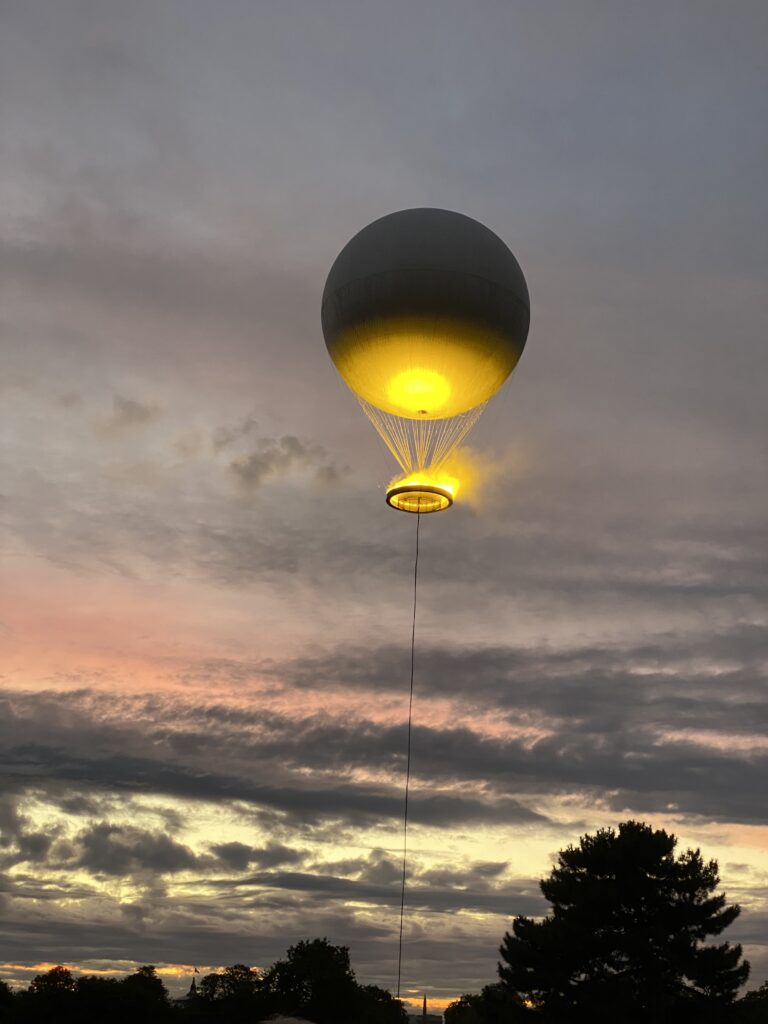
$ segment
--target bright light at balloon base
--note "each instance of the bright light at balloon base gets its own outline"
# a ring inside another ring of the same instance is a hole
[[[387,504],[400,511],[425,514],[440,511],[448,508],[452,505],[454,500],[452,491],[449,487],[445,487],[412,481],[407,483],[401,481],[388,489],[386,496]]]

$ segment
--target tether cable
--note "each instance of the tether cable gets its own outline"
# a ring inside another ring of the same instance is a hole
[[[411,769],[411,747],[412,715],[414,683],[415,645],[419,543],[420,512],[417,512],[415,553],[413,583],[413,604],[409,692],[406,771],[403,822],[403,857],[400,914],[398,954],[397,991],[396,999],[400,998],[404,915],[406,880],[407,858],[408,804]]]

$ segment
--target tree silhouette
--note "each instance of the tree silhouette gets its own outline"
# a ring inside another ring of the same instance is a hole
[[[768,1024],[768,980],[761,987],[746,994],[738,1003],[739,1013],[735,1019],[743,1024]]]
[[[114,978],[90,976],[80,976],[75,983],[75,1003],[77,1024],[100,1024],[108,1019],[112,1024],[130,1019],[129,1010],[122,997],[122,983]]]
[[[70,970],[58,964],[47,972],[37,975],[30,984],[29,988],[30,994],[39,995],[58,994],[75,991],[75,981]]]
[[[359,986],[357,1005],[359,1015],[355,1021],[364,1021],[368,1024],[404,1024],[407,1020],[407,1014],[401,1002],[393,996],[390,992],[375,985]]]
[[[121,983],[121,994],[126,1007],[132,1019],[148,1021],[162,1021],[170,1014],[170,1003],[167,991],[154,966],[142,966],[134,973],[123,979]]]
[[[465,994],[448,1006],[444,1015],[445,1024],[511,1024],[518,1021],[524,1022],[531,1019],[531,1015],[524,1006],[521,998],[501,983],[485,986],[480,994]]]
[[[204,1015],[233,1022],[258,1020],[266,1008],[266,1003],[259,990],[261,978],[259,972],[244,964],[236,964],[226,968],[222,973],[205,975],[198,988],[198,1007],[188,1007],[189,1012],[199,1016]]]
[[[286,959],[275,963],[265,974],[262,983],[262,991],[269,994],[276,1010],[299,1017],[307,1017],[318,1024],[333,1020],[334,1012],[353,1003],[357,987],[350,963],[348,947],[331,945],[327,939],[316,939],[311,941],[301,941],[287,950]]]
[[[0,978],[0,1021],[6,1021],[10,1019],[14,1004],[14,994],[9,984]]]
[[[277,961],[264,975],[261,982],[261,989],[267,999],[268,1013],[278,1012],[310,1020],[318,1024],[357,1024],[361,1021],[368,1021],[372,1024],[396,1024],[407,1019],[402,1005],[388,993],[374,986],[358,986],[350,963],[348,947],[331,945],[326,938],[300,942],[288,949],[285,961]]]
[[[738,944],[701,945],[708,936],[720,934],[741,913],[738,905],[726,906],[726,895],[714,893],[719,883],[716,861],[704,862],[699,851],[688,850],[675,857],[676,837],[630,820],[613,829],[603,829],[560,852],[556,866],[540,888],[552,907],[552,914],[539,922],[518,916],[502,941],[499,976],[509,991],[527,996],[539,1009],[543,1020],[570,1022],[603,1020],[640,1021],[725,1021],[739,986],[746,980],[749,969]]]
[[[219,977],[219,998],[230,999],[249,997],[255,992],[259,981],[259,973],[251,967],[241,964],[236,964],[225,969]]]
[[[75,980],[68,969],[60,965],[44,973],[36,976],[30,984],[24,999],[18,1008],[18,1015],[23,1021],[54,1020],[63,1024],[72,1020],[75,1009]]]

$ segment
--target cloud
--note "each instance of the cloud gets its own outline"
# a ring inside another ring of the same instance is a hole
[[[157,417],[159,411],[157,406],[148,404],[116,394],[113,398],[113,410],[111,416],[102,422],[102,428],[105,433],[117,433],[137,427],[144,426]]]
[[[231,462],[230,469],[238,480],[248,487],[257,487],[265,481],[301,471],[312,470],[316,478],[324,482],[334,482],[341,472],[329,459],[323,449],[315,445],[309,445],[293,436],[286,435],[277,439],[266,438],[261,440],[256,448],[249,453]]]
[[[238,712],[230,710],[230,727],[202,728],[197,743],[174,744],[163,710],[155,724],[132,728],[79,715],[71,698],[66,722],[49,719],[43,736],[34,722],[46,717],[45,701],[29,695],[6,704],[7,731],[1,737],[17,786],[41,786],[47,777],[55,792],[64,787],[106,792],[141,793],[147,790],[192,800],[240,801],[283,816],[287,822],[310,824],[339,822],[360,827],[367,824],[399,820],[402,811],[401,776],[404,727],[382,729],[372,724],[318,726],[313,720],[300,721],[278,715],[265,715],[256,731],[251,715],[245,729],[238,728]],[[428,825],[492,822],[544,823],[547,818],[518,800],[498,794],[472,796],[454,792],[437,774],[431,788],[411,795],[412,821]],[[348,767],[385,763],[386,758],[396,773],[391,783],[328,777],[308,778],[307,768],[334,773],[341,762]],[[136,846],[137,838],[102,833],[101,829],[93,837],[94,843]],[[424,730],[425,778],[429,765],[430,730]],[[187,709],[192,718],[208,715],[209,708]],[[259,855],[265,858],[281,850],[268,848]],[[145,703],[142,713],[135,705],[131,718],[149,711]],[[261,782],[252,781],[257,766]],[[100,754],[85,754],[89,748]]]
[[[255,848],[236,841],[226,843],[213,845],[211,849],[214,854],[229,867],[239,871],[243,871],[253,864],[266,868],[273,867],[283,864],[300,862],[306,854],[275,842],[268,843],[264,848]]]
[[[764,696],[766,682],[764,658],[768,632],[762,623],[745,623],[721,632],[661,633],[639,641],[571,646],[420,646],[417,685],[422,696],[467,702],[477,708],[500,709],[510,723],[531,715],[542,716],[548,729],[611,735],[614,731],[708,729],[729,733],[760,734],[768,722]],[[409,657],[404,647],[383,646],[377,649],[346,649],[289,660],[279,665],[264,666],[260,670],[307,691],[346,690],[383,695],[399,691]]]
[[[45,862],[54,841],[55,832],[29,832],[18,838],[18,862]]]
[[[413,725],[413,750],[424,787],[412,795],[412,821],[429,826],[469,826],[474,823],[547,823],[541,802],[565,792],[602,802],[618,814],[671,812],[729,822],[766,823],[761,796],[768,757],[765,747],[707,744],[705,728],[721,719],[735,734],[759,729],[758,685],[749,675],[729,676],[726,688],[719,676],[632,674],[610,672],[611,652],[573,653],[573,675],[563,655],[538,656],[529,668],[521,655],[508,651],[515,686],[510,689],[502,650],[475,651],[473,701],[491,700],[493,688],[506,694],[501,706],[511,729],[521,720],[539,732],[496,736],[472,727],[471,714],[462,725]],[[290,822],[318,825],[338,821],[354,827],[400,818],[405,726],[358,718],[346,720],[182,701],[133,700],[128,718],[143,721],[142,728],[125,726],[126,703],[70,699],[67,722],[49,720],[44,735],[34,723],[47,719],[45,695],[15,696],[3,743],[19,784],[39,786],[45,777],[97,790],[140,793],[146,789],[185,799],[240,801]],[[434,696],[449,693],[464,701],[468,690],[458,685],[465,662],[435,651]],[[698,722],[704,736],[684,732]],[[704,716],[698,712],[703,695],[708,702]],[[472,782],[474,793],[455,790]],[[245,850],[232,850],[230,856],[245,858]],[[683,729],[682,739],[669,729],[672,725]],[[247,855],[269,857],[269,849]]]
[[[167,836],[136,827],[118,826],[104,821],[84,829],[75,839],[79,851],[76,862],[77,867],[84,868],[97,875],[123,876],[145,872],[150,872],[162,875],[192,869],[199,866],[199,860],[190,849]]]
[[[7,846],[22,832],[26,819],[18,812],[18,799],[10,794],[0,794],[0,846]]]
[[[0,867],[7,868],[24,863],[43,863],[47,860],[49,852],[60,830],[57,826],[50,827],[45,831],[39,831],[29,827],[31,823],[29,817],[19,812],[20,800],[18,794],[7,793],[0,795]]]
[[[402,878],[402,867],[381,850],[373,850],[369,856],[369,862],[362,868],[361,877],[367,882],[379,885],[390,885]]]
[[[247,438],[257,429],[257,422],[254,417],[249,416],[236,425],[231,427],[223,426],[216,428],[213,434],[212,440],[213,448],[217,452],[245,438]]]
[[[397,877],[390,879],[388,884],[377,883],[372,880],[358,880],[315,873],[293,872],[270,872],[239,879],[234,884],[245,897],[250,885],[260,890],[272,888],[287,892],[298,892],[314,901],[331,899],[391,906],[395,903],[400,890]],[[416,883],[408,888],[409,906],[415,909],[448,914],[459,911],[489,913],[508,915],[512,913],[543,914],[547,906],[542,897],[521,892],[518,888],[501,888],[491,891],[480,891],[464,888],[433,887]]]

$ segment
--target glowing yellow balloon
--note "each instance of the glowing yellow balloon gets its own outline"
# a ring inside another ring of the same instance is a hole
[[[322,325],[328,351],[338,370],[406,473],[419,473],[439,465],[464,438],[489,399],[498,391],[515,367],[526,342],[531,311],[525,279],[515,257],[501,239],[480,223],[455,212],[432,209],[413,209],[391,214],[369,225],[351,239],[338,256],[328,276],[322,300]],[[406,507],[412,499],[403,497],[395,507]]]

